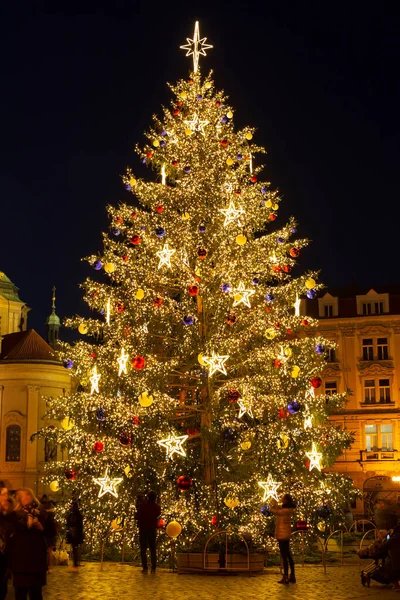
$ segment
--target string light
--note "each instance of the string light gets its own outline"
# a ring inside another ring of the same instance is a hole
[[[193,55],[193,70],[195,74],[198,71],[199,55],[206,56],[205,50],[213,48],[213,46],[206,43],[207,37],[200,39],[199,26],[199,22],[196,20],[193,38],[194,39],[186,38],[188,43],[185,45],[180,46],[180,48],[187,51],[186,56],[190,56]]]

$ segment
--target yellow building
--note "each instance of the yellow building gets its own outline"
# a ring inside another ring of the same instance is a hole
[[[4,274],[0,274],[0,316],[1,320],[0,355],[0,479],[6,480],[10,488],[14,489],[25,486],[38,490],[36,481],[46,459],[54,458],[58,448],[45,447],[42,441],[30,441],[31,436],[43,425],[43,416],[46,410],[45,397],[62,395],[71,392],[71,378],[68,371],[55,359],[53,350],[47,342],[32,329],[27,329],[27,317],[28,309],[18,296],[18,290]],[[56,314],[53,294],[53,310],[47,321],[49,340],[57,341],[60,322]]]
[[[320,319],[319,328],[321,334],[337,343],[337,349],[328,351],[328,364],[323,374],[323,391],[327,394],[349,392],[348,402],[341,412],[331,417],[335,425],[353,432],[355,440],[351,448],[346,450],[336,462],[333,469],[349,475],[363,494],[363,501],[352,507],[355,514],[379,520],[379,512],[400,513],[400,397],[399,393],[400,343],[400,289],[383,289],[335,291],[326,292],[316,300],[303,301],[306,314]]]

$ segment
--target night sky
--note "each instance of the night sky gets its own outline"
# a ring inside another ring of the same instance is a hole
[[[187,76],[192,63],[179,48],[192,33],[195,19],[200,20],[200,32],[214,47],[201,62],[203,73],[213,68],[217,87],[225,90],[235,108],[235,123],[257,127],[255,141],[268,149],[263,177],[279,189],[283,197],[278,222],[281,226],[292,213],[299,222],[299,235],[309,237],[313,242],[300,258],[304,268],[321,268],[324,284],[337,287],[355,283],[369,286],[396,283],[399,275],[398,210],[399,193],[400,21],[394,2],[375,3],[371,13],[366,2],[333,3],[319,2],[241,3],[239,11],[228,1],[209,8],[206,3],[162,3],[122,1],[39,2],[1,2],[0,15],[0,95],[1,149],[0,172],[1,206],[0,267],[20,289],[20,297],[32,308],[28,325],[44,335],[44,322],[50,311],[52,285],[57,285],[57,313],[62,317],[86,311],[78,284],[94,272],[81,258],[101,249],[101,231],[108,230],[105,205],[132,198],[123,188],[120,177],[128,164],[140,175],[139,159],[133,149],[161,105],[169,102],[170,94],[165,84]]]

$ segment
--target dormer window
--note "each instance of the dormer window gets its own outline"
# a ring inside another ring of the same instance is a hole
[[[327,292],[323,297],[318,299],[319,309],[319,318],[330,318],[338,316],[338,298],[333,296]]]
[[[357,301],[357,314],[360,315],[365,316],[388,313],[389,311],[389,294],[380,294],[376,293],[372,288],[366,295],[356,297]]]

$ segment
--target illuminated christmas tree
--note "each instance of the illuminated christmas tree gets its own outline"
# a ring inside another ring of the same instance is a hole
[[[133,200],[108,208],[111,230],[105,234],[102,254],[87,259],[97,273],[84,283],[85,299],[94,314],[93,319],[72,318],[67,325],[77,328],[83,339],[72,346],[62,345],[64,365],[81,384],[72,396],[48,400],[48,425],[37,434],[63,449],[62,460],[48,463],[45,479],[50,488],[79,498],[88,523],[103,537],[115,518],[123,519],[127,532],[135,533],[134,511],[136,495],[151,488],[160,496],[164,522],[179,521],[186,544],[198,532],[205,538],[218,528],[250,533],[255,543],[262,542],[268,517],[268,503],[285,491],[293,495],[298,504],[298,518],[321,528],[322,515],[335,514],[337,521],[354,493],[350,479],[321,469],[330,466],[351,441],[349,433],[333,427],[327,417],[344,403],[344,397],[319,394],[326,350],[333,345],[318,334],[316,321],[300,314],[301,297],[314,298],[320,286],[314,271],[293,277],[296,260],[308,241],[298,238],[295,220],[278,229],[276,222],[280,201],[279,193],[259,178],[262,167],[256,159],[265,150],[254,142],[254,128],[234,128],[234,111],[223,92],[217,91],[211,76],[201,77],[198,58],[210,47],[196,32],[184,47],[193,58],[193,73],[170,88],[174,98],[146,135],[145,145],[137,148],[141,162],[152,169],[144,180],[129,170],[122,179]]]

